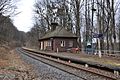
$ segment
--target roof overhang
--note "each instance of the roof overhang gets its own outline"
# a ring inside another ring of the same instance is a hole
[[[65,37],[56,36],[52,37],[42,38],[37,41],[39,41],[51,39],[58,38],[62,38],[73,39],[71,38],[75,39],[73,38],[77,39],[79,37]]]

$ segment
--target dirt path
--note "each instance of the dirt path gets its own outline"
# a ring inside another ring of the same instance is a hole
[[[28,64],[23,61],[17,53],[13,50],[6,49],[4,48],[0,48],[0,80],[37,80],[38,77],[31,65]]]

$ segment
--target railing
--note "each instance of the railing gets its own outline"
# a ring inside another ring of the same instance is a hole
[[[115,57],[120,57],[120,51],[114,50],[97,50],[93,49],[89,48],[91,49],[82,49],[83,52],[87,54],[99,55],[100,58],[103,54],[104,55]]]

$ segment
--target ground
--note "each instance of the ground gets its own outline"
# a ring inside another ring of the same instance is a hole
[[[102,55],[101,59],[98,55],[99,54],[95,55],[91,54],[87,54],[83,52],[74,53],[66,52],[57,52],[59,53],[53,52],[43,51],[39,51],[41,52],[55,55],[62,56],[64,55],[64,57],[68,57],[80,59],[80,60],[84,61],[88,62],[87,61],[96,63],[105,65],[109,65],[113,66],[120,67],[120,55],[115,57],[111,56],[107,56],[109,55],[105,53],[106,54]],[[31,48],[31,50],[32,50],[32,49]],[[33,50],[34,50],[34,49],[33,48]]]
[[[26,63],[20,58],[19,54],[16,53],[15,50],[12,50],[8,47],[0,47],[0,80],[37,80],[37,74],[32,67],[32,66]]]

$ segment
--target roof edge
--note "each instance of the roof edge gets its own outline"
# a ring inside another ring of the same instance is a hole
[[[38,39],[38,41],[44,40],[52,38],[79,38],[77,36],[75,37],[64,37],[52,36],[54,37],[50,37]]]

